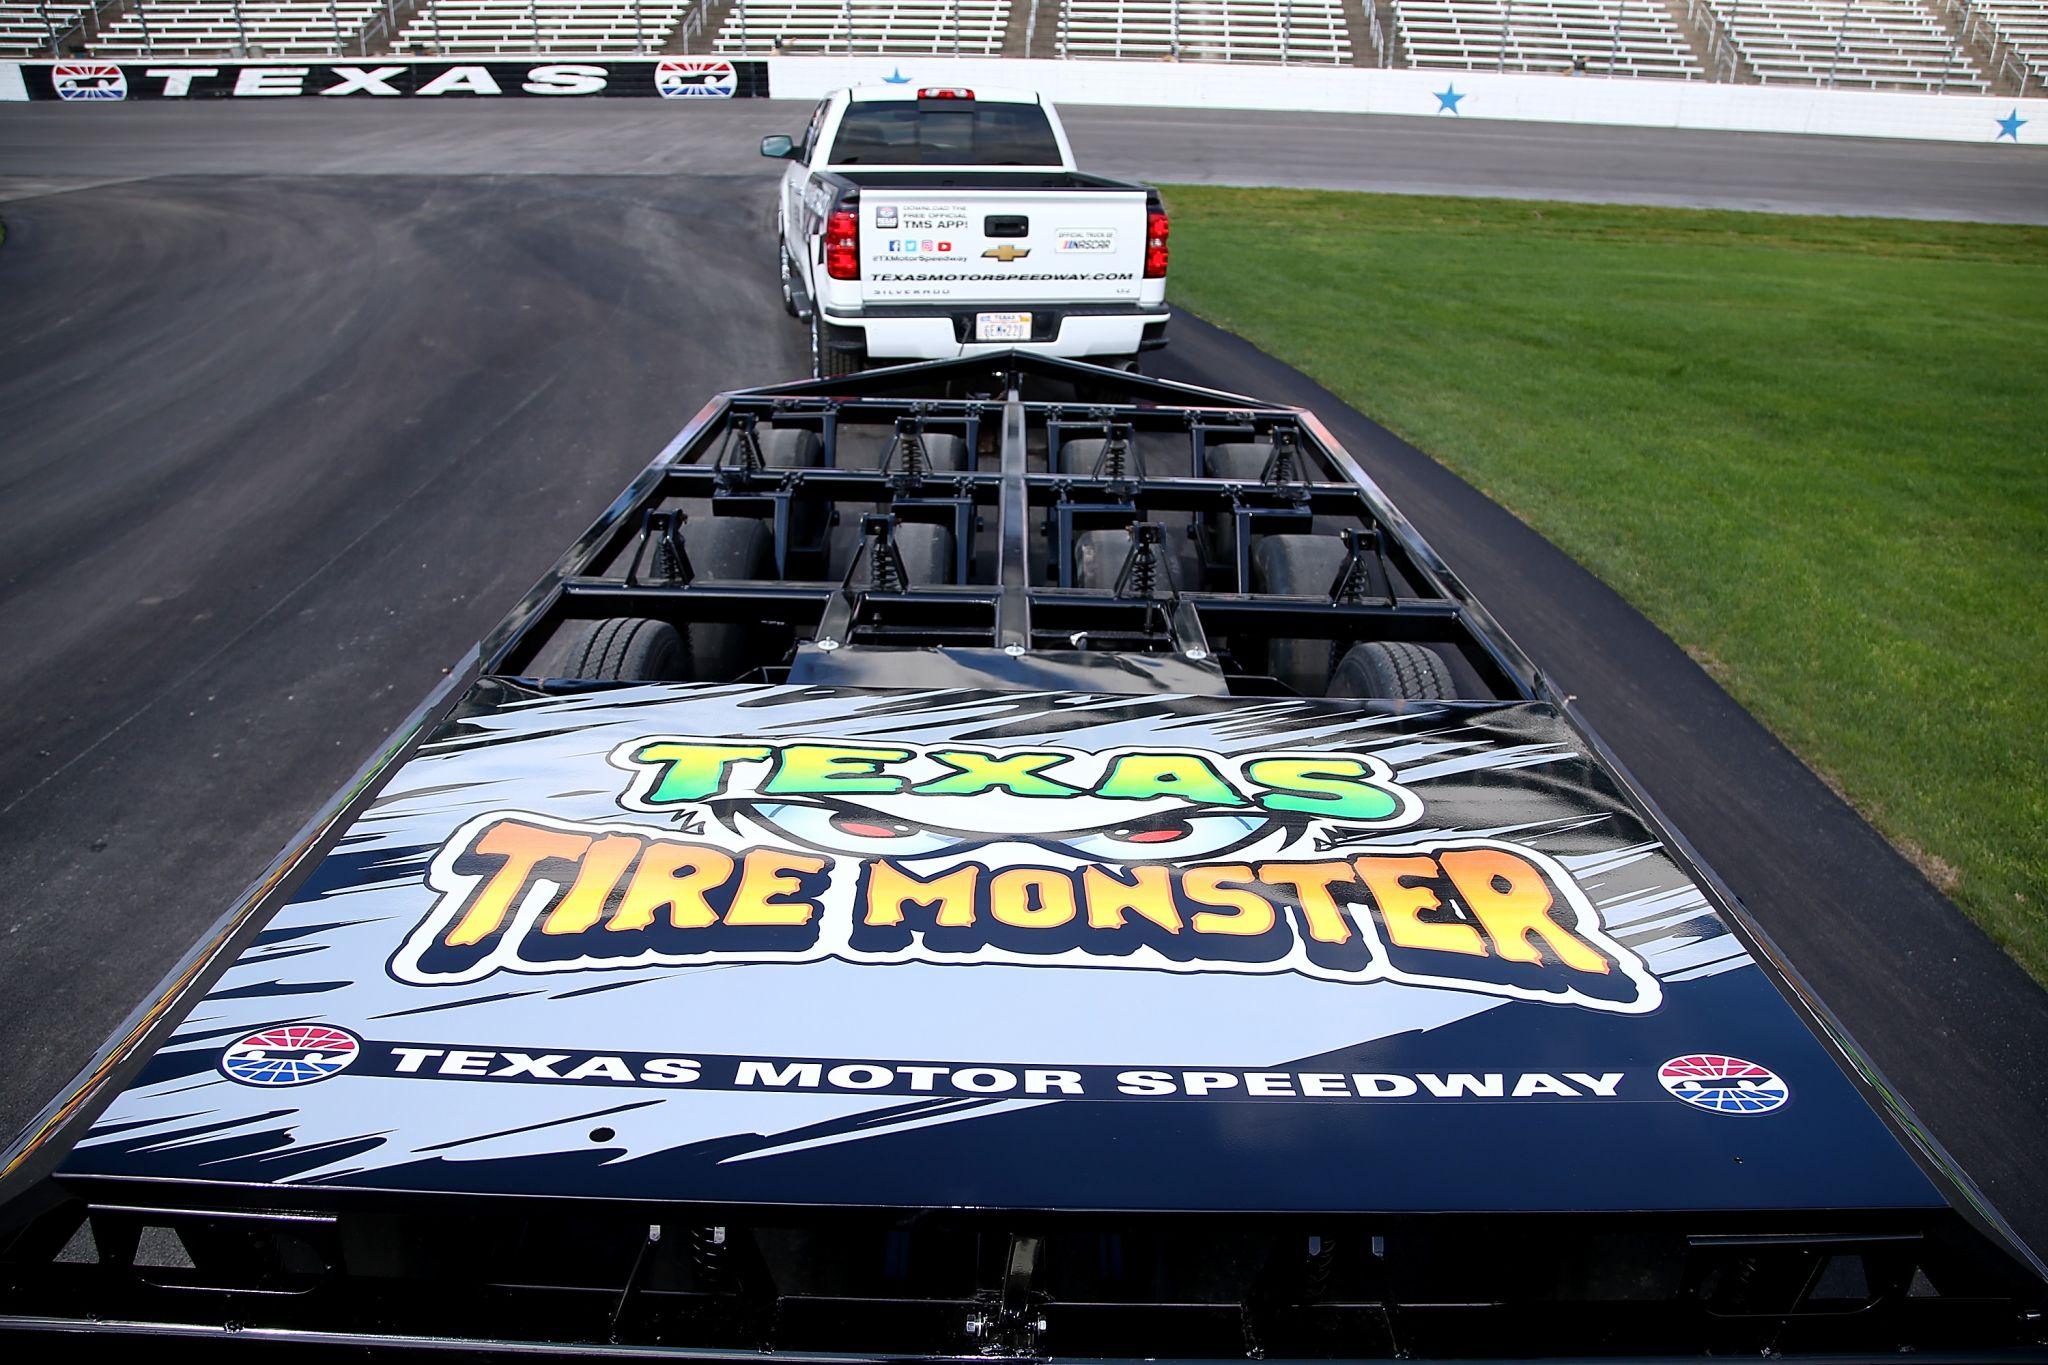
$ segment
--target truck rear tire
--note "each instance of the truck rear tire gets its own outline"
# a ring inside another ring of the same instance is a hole
[[[778,246],[779,267],[783,305],[787,314],[793,318],[803,318],[804,314],[797,304],[797,290],[795,277],[786,244]]]
[[[815,305],[811,314],[810,323],[813,357],[813,378],[820,379],[844,377],[858,373],[861,368],[860,362],[849,352],[834,349],[826,343],[827,327]]]

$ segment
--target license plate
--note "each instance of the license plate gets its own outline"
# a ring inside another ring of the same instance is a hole
[[[976,329],[976,340],[984,342],[1003,341],[1026,341],[1030,339],[1032,327],[1032,313],[996,313],[984,312],[977,314]]]

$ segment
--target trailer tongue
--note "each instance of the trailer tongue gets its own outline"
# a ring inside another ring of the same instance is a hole
[[[2041,1347],[2039,1269],[1944,1163],[1577,719],[1309,413],[1020,355],[727,395],[701,413],[127,1032],[9,1156],[0,1328],[129,1334],[213,1352],[224,1342],[512,1353],[1179,1357],[2029,1351]],[[1406,663],[1405,695],[1346,693],[1360,651]]]

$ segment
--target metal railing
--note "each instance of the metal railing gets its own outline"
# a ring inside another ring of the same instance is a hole
[[[361,26],[346,30],[341,21],[337,0],[326,0],[325,9],[331,36],[332,56],[347,56],[352,45],[357,56],[367,56],[373,42],[396,29],[390,0],[385,0],[385,11],[372,14]],[[38,1],[51,35],[51,56],[62,56],[62,44],[75,35],[84,40],[88,22],[92,25],[94,42],[103,37],[106,26],[104,15],[116,0],[104,0],[79,21],[58,33],[48,19],[46,2]],[[235,36],[232,43],[224,44],[236,57],[262,56],[263,49],[261,30],[252,42],[241,0],[228,0]],[[136,21],[144,57],[157,56],[158,36],[150,22],[148,0],[129,0],[129,11]],[[186,49],[196,44],[172,43],[167,45]],[[430,11],[434,0],[427,0]]]
[[[1212,11],[1221,31],[1211,38],[1198,29],[1192,42],[1183,26],[1182,0],[1168,0],[1165,60],[1181,61],[1193,50],[1200,57],[1220,51],[1224,60],[1276,59],[1283,66],[1323,57],[1339,63],[1345,60],[1337,46],[1318,43],[1310,53],[1295,42],[1294,0],[1280,0],[1275,12],[1277,39],[1260,42],[1254,37],[1242,37],[1232,23],[1245,24],[1245,15],[1226,2],[1197,5],[1197,11]],[[1376,16],[1375,0],[1362,0],[1368,19],[1368,29],[1379,65],[1391,65],[1389,31]],[[1061,0],[1056,23],[1055,56],[1063,60],[1071,57],[1070,40],[1073,33],[1072,0]],[[1115,56],[1121,57],[1127,36],[1133,45],[1158,42],[1156,32],[1128,35],[1120,21],[1114,33]],[[1033,0],[1034,26],[1036,4]]]
[[[1696,30],[1704,27],[1707,37],[1708,78],[1713,81],[1734,81],[1737,72],[1739,57],[1728,29],[1741,15],[1741,0],[1737,0],[1725,25],[1711,4],[1704,4],[1699,0],[1688,0],[1687,17]]]
[[[863,37],[860,23],[856,22],[853,0],[841,0],[841,13],[837,24],[828,31],[818,50],[830,52],[835,49],[847,55],[863,50],[879,54],[890,49],[885,36],[888,24],[872,35]],[[967,44],[964,33],[961,0],[953,0],[942,28],[951,32],[951,55],[959,55]],[[745,0],[737,0],[732,12],[740,52],[753,51],[755,46]],[[776,34],[767,36],[767,47],[778,53],[784,51],[785,36]],[[988,45],[987,35],[979,35],[973,44],[978,48]],[[1064,53],[1064,9],[1061,26],[1062,57]],[[939,51],[944,46],[940,44],[924,50]],[[1034,2],[1032,18],[1035,27],[1036,6]]]

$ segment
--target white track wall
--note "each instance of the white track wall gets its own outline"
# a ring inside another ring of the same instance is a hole
[[[2021,147],[2048,142],[2048,99],[1836,90],[1659,79],[1514,75],[1467,71],[1076,60],[1066,61],[906,56],[770,58],[766,63],[771,97],[810,101],[842,85],[882,83],[1033,88],[1064,104],[1382,114],[1444,119],[1469,119],[2007,143]],[[237,78],[233,94],[320,94],[320,83],[296,82],[291,89],[242,90],[248,68],[277,67],[274,62],[219,59],[203,65]],[[563,81],[528,93],[557,95],[655,93],[642,71],[639,90]],[[29,99],[21,70],[50,62],[0,62],[0,102]],[[554,63],[596,61],[618,69],[654,66],[658,59],[548,57],[529,60]],[[413,65],[409,58],[325,59],[388,72]],[[190,63],[123,63],[139,76],[146,68]],[[511,68],[518,59],[475,59]]]
[[[813,99],[834,88],[899,79],[922,86],[987,84],[1038,90],[1059,103],[1175,108],[1197,107],[1371,114],[1982,142],[2001,140],[2000,120],[2018,114],[2017,142],[2048,141],[2048,99],[1857,91],[1650,79],[1498,74],[1478,71],[1264,66],[1118,61],[995,60],[939,57],[770,58],[770,89],[774,98]]]

